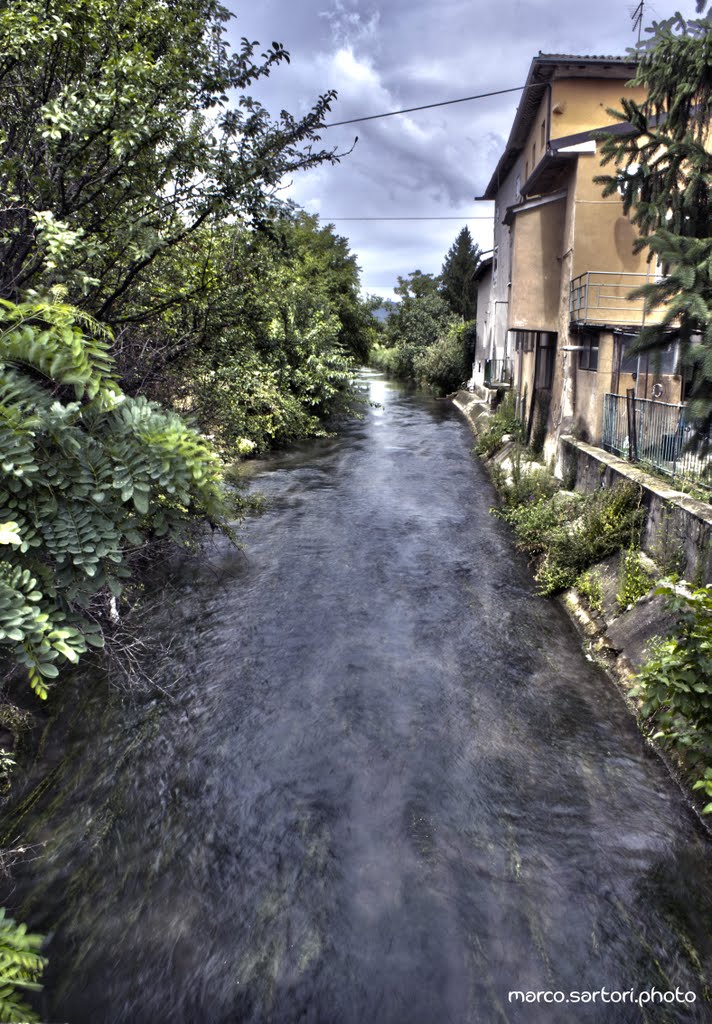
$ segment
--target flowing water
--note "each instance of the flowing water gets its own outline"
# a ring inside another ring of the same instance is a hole
[[[219,543],[153,596],[145,628],[172,640],[169,656],[156,659],[155,676],[173,696],[125,702],[101,695],[50,730],[41,764],[55,764],[48,784],[37,784],[13,825],[36,850],[21,870],[9,904],[34,928],[52,933],[42,1019],[80,1024],[239,1024],[442,1024],[712,1021],[709,1002],[712,847],[659,760],[644,746],[617,690],[581,652],[580,640],[557,604],[538,597],[506,527],[487,512],[494,496],[479,464],[469,456],[470,431],[448,404],[415,397],[371,374],[366,378],[379,404],[337,438],[313,442],[260,466],[253,485],[269,498],[266,514],[247,522],[241,551]],[[626,992],[625,1002],[517,1004],[509,991],[586,992]],[[632,1005],[630,994],[653,989],[695,994],[695,1003]]]

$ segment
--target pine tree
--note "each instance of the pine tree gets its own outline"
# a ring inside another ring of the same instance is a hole
[[[469,229],[465,226],[460,232],[445,258],[442,269],[441,295],[453,312],[468,321],[475,319],[477,306],[477,296],[474,278],[479,261],[480,249],[472,240]]]
[[[670,342],[671,330],[679,337],[682,364],[688,376],[693,377],[690,411],[706,431],[712,423],[712,190],[712,155],[709,151],[712,108],[712,20],[709,15],[689,21],[679,15],[652,25],[650,38],[637,51],[639,66],[632,84],[647,87],[647,98],[641,104],[624,97],[622,112],[611,111],[632,127],[629,134],[605,137],[602,148],[605,163],[615,162],[617,173],[597,179],[604,185],[604,196],[621,192],[625,210],[639,229],[638,251],[647,247],[650,261],[658,260],[665,272],[664,280],[640,287],[634,294],[645,298],[647,310],[665,306],[662,322],[643,329],[635,345],[636,351],[658,352]],[[700,13],[708,6],[708,0],[698,0],[697,8]]]

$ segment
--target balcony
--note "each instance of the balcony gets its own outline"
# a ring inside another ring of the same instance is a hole
[[[582,274],[572,280],[570,288],[570,320],[573,324],[641,328],[644,324],[659,322],[662,317],[662,308],[645,313],[643,297],[629,299],[630,293],[642,285],[662,281],[662,277],[657,275],[619,272],[596,272],[590,271]]]

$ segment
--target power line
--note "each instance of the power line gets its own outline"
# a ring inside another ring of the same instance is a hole
[[[491,97],[524,90],[528,87],[525,85],[520,87],[514,87],[483,93],[461,98],[418,106],[379,114],[355,118],[338,122],[334,122],[324,125],[323,128],[328,128],[356,123],[413,112]]]
[[[445,216],[441,217],[437,216],[402,216],[380,217],[363,216],[351,217],[329,217],[319,213],[319,219],[326,222],[341,221],[453,221],[492,220],[492,216],[473,216],[463,215],[459,217]]]

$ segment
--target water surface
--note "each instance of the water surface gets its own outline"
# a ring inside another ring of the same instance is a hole
[[[260,465],[253,485],[268,497],[268,511],[245,526],[242,551],[217,543],[154,594],[145,629],[172,643],[151,669],[173,696],[130,702],[101,695],[52,731],[44,757],[58,766],[21,821],[38,855],[24,865],[10,903],[36,929],[51,932],[44,1019],[78,1023],[277,1024],[484,1024],[711,1020],[704,987],[710,975],[711,846],[657,757],[645,747],[617,691],[581,651],[580,641],[557,604],[538,598],[506,527],[488,514],[494,496],[480,466],[469,457],[469,430],[448,404],[413,396],[373,374],[366,377],[378,406],[336,438],[313,442]],[[640,990],[653,988],[696,993],[693,1006],[513,1005],[508,991]]]

